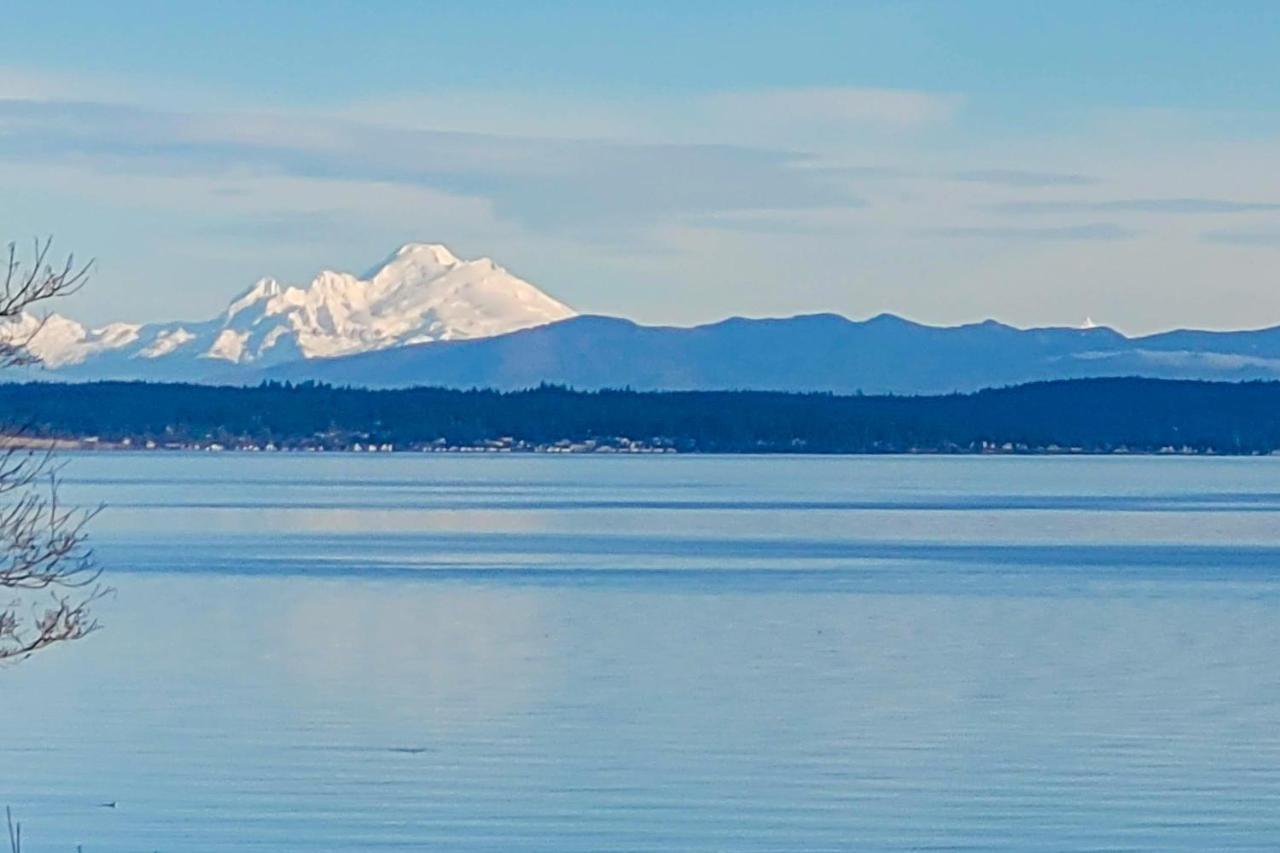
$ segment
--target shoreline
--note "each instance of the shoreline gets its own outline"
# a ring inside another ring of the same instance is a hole
[[[76,452],[260,455],[421,455],[425,454],[482,456],[505,455],[538,456],[797,456],[821,457],[842,456],[880,457],[888,456],[949,457],[1118,457],[1191,458],[1195,457],[1248,458],[1280,457],[1280,450],[1257,452],[1189,448],[1136,449],[1130,448],[1107,449],[1040,447],[939,448],[922,448],[834,451],[806,450],[793,447],[782,449],[759,448],[750,450],[704,450],[689,448],[636,446],[626,447],[591,442],[524,446],[453,445],[399,447],[391,445],[307,446],[240,445],[215,442],[168,443],[149,446],[144,442],[124,441],[105,441],[91,438],[77,439],[61,437],[0,441],[0,449],[29,450],[54,450]]]

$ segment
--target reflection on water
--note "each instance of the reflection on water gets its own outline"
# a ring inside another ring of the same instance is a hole
[[[519,590],[448,589],[444,594],[422,596],[405,589],[392,596],[383,588],[347,583],[290,587],[281,597],[279,617],[262,643],[270,652],[268,659],[297,702],[330,706],[355,699],[352,715],[373,716],[411,726],[460,725],[502,714],[521,714],[553,688],[554,656],[543,609],[554,603]],[[377,685],[357,696],[350,689],[356,684]]]
[[[96,532],[119,595],[103,607],[109,629],[87,642],[0,673],[0,699],[22,732],[0,738],[0,798],[23,815],[32,850],[464,850],[594,850],[1273,849],[1280,838],[1280,585],[1280,465],[1271,460],[1103,459],[455,459],[435,457],[217,457],[117,454],[74,459],[73,497],[114,502]]]

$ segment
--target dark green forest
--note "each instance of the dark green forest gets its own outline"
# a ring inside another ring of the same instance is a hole
[[[0,384],[3,422],[30,435],[73,438],[97,437],[102,443],[153,443],[158,447],[205,445],[346,449],[357,443],[390,444],[399,449],[501,445],[522,449],[577,445],[727,453],[756,452],[858,453],[915,452],[1118,452],[1185,451],[1251,455],[1280,450],[1280,382],[1226,383],[1120,378],[1057,381],[943,396],[845,396],[757,392],[580,392],[554,386],[514,392],[428,388],[381,390],[272,383],[249,387],[107,382],[84,384]]]

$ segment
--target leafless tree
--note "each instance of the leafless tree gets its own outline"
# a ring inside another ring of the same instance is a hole
[[[0,663],[21,659],[50,646],[84,637],[98,628],[89,608],[105,592],[98,582],[100,573],[86,539],[86,525],[96,511],[67,507],[59,500],[58,468],[52,455],[53,445],[28,436],[26,429],[10,427],[0,435]],[[29,313],[51,300],[76,292],[86,281],[90,265],[78,266],[70,255],[60,266],[49,262],[51,240],[35,241],[32,261],[23,263],[13,243],[8,246],[8,262],[0,289],[0,368],[12,368],[37,361],[29,346],[44,324]]]

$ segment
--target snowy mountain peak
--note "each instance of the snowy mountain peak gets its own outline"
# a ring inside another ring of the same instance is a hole
[[[245,309],[261,301],[278,296],[282,290],[277,281],[271,278],[262,278],[252,286],[237,297],[229,304],[226,314],[228,320]]]
[[[400,247],[395,254],[395,258],[400,259],[410,257],[417,259],[431,259],[437,266],[451,266],[459,263],[459,259],[445,246],[440,244],[409,242]]]
[[[442,244],[411,242],[403,245],[366,273],[364,278],[372,280],[385,272],[389,276],[403,275],[406,271],[415,270],[420,274],[434,275],[458,265],[463,262],[450,250]]]
[[[92,330],[54,314],[36,334],[29,348],[50,368],[114,364],[107,374],[134,371],[139,361],[153,363],[152,371],[183,375],[212,362],[271,364],[302,358],[323,358],[427,342],[487,337],[573,317],[574,311],[486,258],[464,262],[441,244],[408,243],[364,277],[326,269],[305,286],[284,286],[273,278],[263,278],[233,299],[222,316],[202,323],[118,324]],[[12,330],[36,329],[34,318],[23,318]]]

